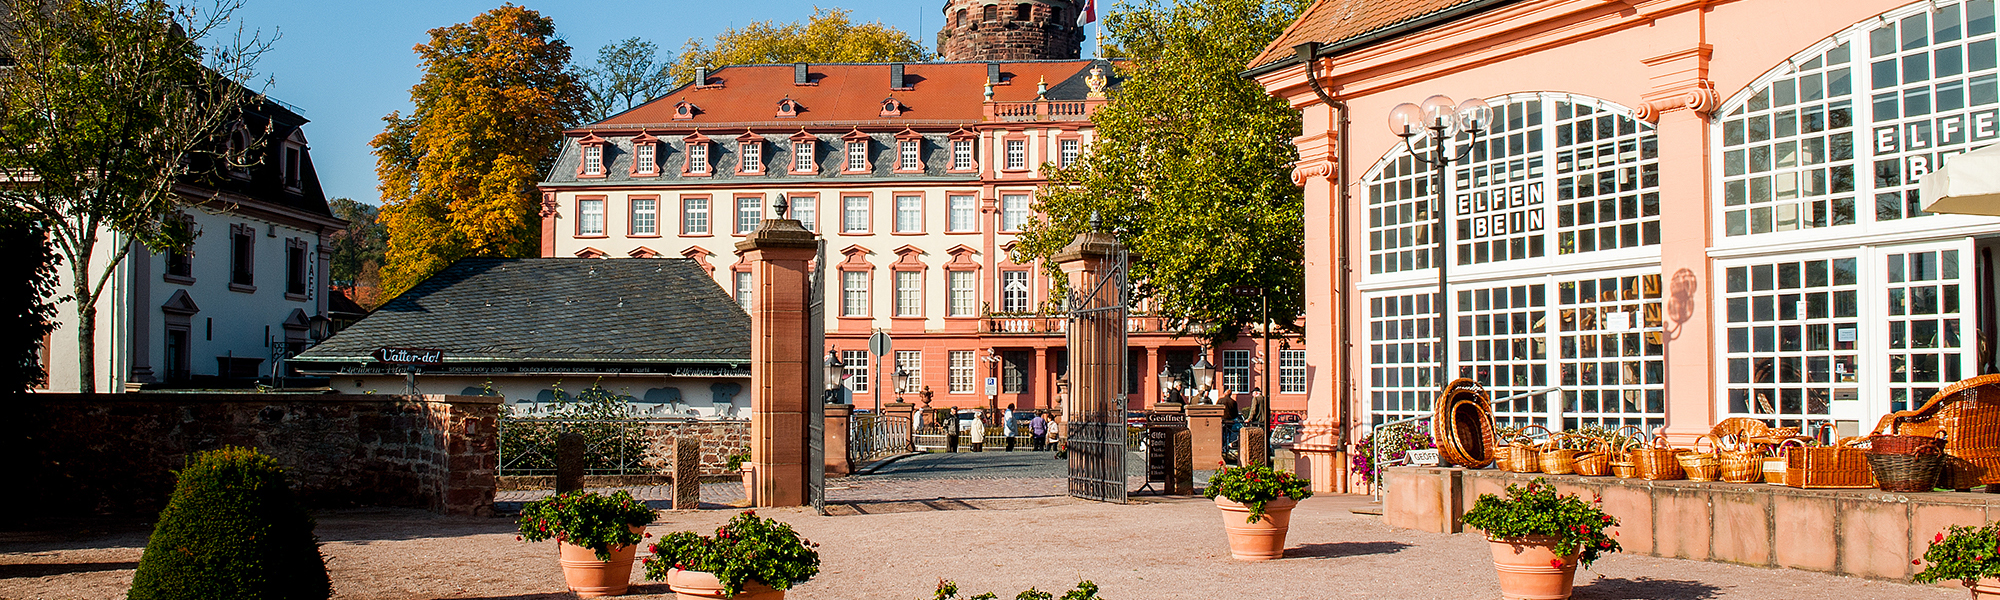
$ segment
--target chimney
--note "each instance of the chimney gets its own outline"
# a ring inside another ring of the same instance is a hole
[[[905,65],[901,64],[892,64],[890,67],[890,85],[891,89],[896,90],[906,89],[905,78]]]
[[[999,63],[990,61],[987,65],[987,80],[988,84],[1002,84],[1001,78],[1000,67]]]
[[[794,85],[805,85],[809,84],[808,63],[794,63]]]
[[[697,87],[707,86],[708,82],[708,68],[704,66],[705,67],[697,67],[695,77],[694,85]]]

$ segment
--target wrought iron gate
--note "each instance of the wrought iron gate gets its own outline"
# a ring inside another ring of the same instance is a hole
[[[825,375],[815,361],[807,366],[805,454],[806,470],[806,502],[821,514],[825,515],[825,475],[824,444],[825,424],[824,403]],[[807,341],[805,347],[813,350],[814,357],[825,351],[824,320],[826,253],[826,242],[822,238],[818,243],[817,253],[812,270],[808,276],[807,305]]]
[[[886,415],[855,415],[849,422],[849,460],[858,467],[870,461],[911,452],[911,418]]]
[[[1108,268],[1093,281],[1070,281],[1068,337],[1070,392],[1064,410],[1068,418],[1063,437],[1069,464],[1069,496],[1122,504],[1127,501],[1125,396],[1124,384],[1127,355],[1127,307],[1131,299],[1127,276],[1127,254],[1121,245],[1108,260]]]

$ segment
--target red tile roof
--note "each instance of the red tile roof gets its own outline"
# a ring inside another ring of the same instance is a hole
[[[983,121],[983,104],[988,62],[953,62],[949,63],[910,63],[905,65],[906,90],[891,90],[890,64],[813,64],[807,69],[813,85],[795,85],[794,65],[729,66],[710,73],[708,86],[684,86],[663,97],[600,122],[592,127],[625,127],[649,125],[699,126],[781,122],[824,124],[828,122],[858,122],[969,123]],[[1045,79],[1051,88],[1089,68],[1093,61],[999,62],[1004,85],[994,85],[994,101],[1002,102],[1035,100],[1038,82]],[[692,119],[674,120],[674,107],[684,99],[700,109]],[[899,117],[882,117],[882,101],[892,96],[906,107]],[[799,104],[797,117],[778,118],[778,103],[787,96]]]
[[[1467,6],[1478,4],[1492,5],[1503,3],[1492,0],[1319,0],[1248,65],[1251,70],[1288,60],[1295,56],[1293,47],[1301,43],[1317,41],[1328,46],[1359,39],[1456,8],[1479,8]]]

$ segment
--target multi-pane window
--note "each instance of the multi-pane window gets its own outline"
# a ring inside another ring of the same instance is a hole
[[[1431,412],[1433,399],[1441,383],[1437,377],[1438,363],[1434,349],[1437,339],[1433,328],[1437,319],[1433,304],[1435,293],[1421,293],[1379,296],[1368,299],[1368,388],[1371,422],[1375,424]]]
[[[791,213],[808,231],[818,232],[817,224],[816,205],[817,196],[811,195],[803,195],[790,197]]]
[[[653,198],[634,198],[629,201],[630,213],[629,221],[632,235],[656,235],[658,226],[657,217],[657,211],[658,200]]]
[[[895,197],[895,231],[899,233],[911,233],[923,231],[922,222],[922,196],[908,195],[900,195]]]
[[[657,145],[650,143],[640,143],[634,145],[635,167],[638,174],[650,174],[657,173]]]
[[[842,276],[842,308],[841,315],[848,317],[865,317],[869,315],[869,281],[870,271],[843,271]]]
[[[919,271],[896,271],[894,276],[896,289],[895,308],[895,315],[901,317],[922,316],[922,285],[923,273]]]
[[[1080,140],[1076,139],[1064,139],[1059,141],[1059,148],[1060,166],[1067,167],[1075,163],[1079,156],[1080,152]]]
[[[682,233],[690,235],[707,235],[710,231],[709,206],[709,197],[682,197]]]
[[[709,173],[709,143],[688,143],[687,148],[687,169],[690,174],[704,174]]]
[[[1016,351],[1001,352],[1000,384],[1002,393],[1013,394],[1026,393],[1029,382],[1029,364],[1033,355],[1031,352]]]
[[[1971,374],[1964,367],[1967,350],[1962,342],[1971,337],[1972,325],[1961,305],[1970,304],[1972,292],[1969,264],[1961,264],[1960,250],[1923,248],[1891,251],[1884,255],[1886,286],[1878,292],[1886,308],[1889,409],[1899,411],[1915,408],[1941,388]]]
[[[976,305],[977,272],[968,270],[949,271],[948,280],[948,307],[949,315],[954,317],[973,316]]]
[[[899,170],[917,170],[922,168],[919,154],[920,140],[900,140],[899,145]]]
[[[969,350],[951,350],[949,354],[949,393],[956,394],[967,394],[974,393],[975,365],[974,351]]]
[[[231,271],[230,284],[249,286],[254,284],[254,246],[256,233],[255,228],[249,225],[233,224],[231,228]]]
[[[755,230],[763,218],[762,208],[763,196],[744,196],[736,198],[736,233],[745,234]]]
[[[1009,194],[1002,197],[1001,230],[1009,232],[1021,231],[1027,222],[1030,214],[1030,204],[1031,196],[1026,194]]]
[[[864,171],[868,170],[867,151],[868,142],[860,140],[846,142],[846,170],[851,171]]]
[[[1005,168],[1012,170],[1026,169],[1026,158],[1025,154],[1026,145],[1025,140],[1006,140],[1005,145]]]
[[[814,161],[815,145],[813,141],[795,141],[792,147],[792,170],[796,172],[810,172],[814,170],[815,160]]]
[[[844,376],[843,383],[852,393],[868,393],[870,383],[870,356],[867,350],[846,350],[842,351],[843,371]]]
[[[752,302],[754,290],[754,279],[751,271],[736,271],[734,275],[735,296],[738,304],[746,310],[750,308]]]
[[[975,231],[977,227],[976,217],[978,213],[976,197],[971,195],[951,195],[949,199],[948,231],[955,232],[962,232]]]
[[[1739,265],[1723,268],[1725,339],[1722,351],[1726,361],[1726,403],[1730,414],[1775,420],[1781,426],[1798,426],[1830,420],[1833,399],[1856,399],[1862,380],[1859,343],[1863,337],[1860,259],[1851,255]]]
[[[1585,102],[1543,100],[1542,104],[1555,104],[1553,131],[1555,143],[1557,254],[1569,254],[1658,245],[1660,241],[1659,220],[1660,209],[1658,163],[1658,137],[1651,124],[1638,120],[1625,111],[1608,111]],[[1466,264],[1461,248],[1461,264]]]
[[[1280,350],[1280,365],[1278,373],[1278,392],[1292,394],[1307,393],[1308,389],[1306,358],[1305,350]]]
[[[1661,278],[1656,272],[1651,274],[1561,280],[1556,284],[1558,307],[1557,343],[1565,429],[1586,425],[1635,426],[1648,431],[1664,424],[1664,371]]]
[[[745,172],[761,172],[763,168],[763,159],[762,155],[763,143],[759,141],[747,141],[739,144],[739,162],[741,170]]]
[[[602,145],[592,144],[583,147],[583,174],[594,176],[604,175],[603,149]]]
[[[1434,181],[1430,167],[1406,153],[1400,153],[1378,165],[1376,172],[1367,178],[1368,198],[1369,274],[1384,274],[1433,268],[1436,248],[1432,239],[1434,199],[1431,189]],[[1419,143],[1417,149],[1422,153],[1426,144]]]
[[[869,231],[869,218],[870,198],[866,196],[845,196],[843,200],[842,223],[842,231],[850,233]]]
[[[580,199],[578,203],[579,218],[577,235],[605,235],[605,201],[601,199]]]
[[[1452,338],[1456,345],[1452,359],[1458,377],[1469,377],[1481,383],[1496,398],[1547,386],[1549,378],[1547,327],[1548,303],[1546,283],[1458,289],[1453,296],[1455,303],[1452,314],[1457,322]],[[1511,402],[1494,407],[1495,417],[1503,422],[1548,424],[1548,395],[1517,398]]]
[[[1222,381],[1220,387],[1233,392],[1246,393],[1251,390],[1251,355],[1249,350],[1224,350],[1221,354],[1222,363],[1221,367]]]
[[[1022,313],[1030,311],[1030,301],[1029,272],[1025,270],[1008,270],[1001,272],[1002,276],[1001,284],[1002,292],[1001,312],[1012,313]]]
[[[952,145],[953,150],[952,161],[952,170],[968,170],[973,168],[974,160],[974,144],[972,140],[953,140]]]
[[[895,352],[896,364],[901,373],[908,376],[897,388],[898,393],[911,394],[920,392],[923,382],[921,374],[922,366],[921,351],[901,350]]]

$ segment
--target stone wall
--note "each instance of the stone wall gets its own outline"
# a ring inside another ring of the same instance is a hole
[[[955,0],[945,8],[946,23],[938,35],[939,55],[946,61],[1074,60],[1078,58],[1084,36],[1082,28],[1076,25],[1077,7],[1067,0],[1014,0],[998,4],[992,20],[986,20],[984,7],[997,4],[993,1]],[[1028,20],[1017,19],[1016,8],[1022,5],[1031,7]],[[957,21],[960,10],[965,12],[964,24]]]
[[[727,468],[728,457],[733,454],[749,454],[751,445],[750,422],[746,420],[698,420],[675,423],[669,422],[647,424],[650,463],[661,474],[670,474],[675,439],[692,436],[700,442],[699,474],[704,477],[734,476],[738,473]]]
[[[162,508],[174,485],[174,471],[181,468],[190,453],[227,446],[250,446],[273,456],[286,466],[295,490],[309,506],[407,506],[453,515],[487,515],[492,511],[497,463],[497,398],[463,396],[423,396],[251,394],[11,394],[5,398],[15,415],[0,426],[0,452],[19,461],[18,481],[28,493],[11,494],[6,501],[10,515],[153,517]]]

